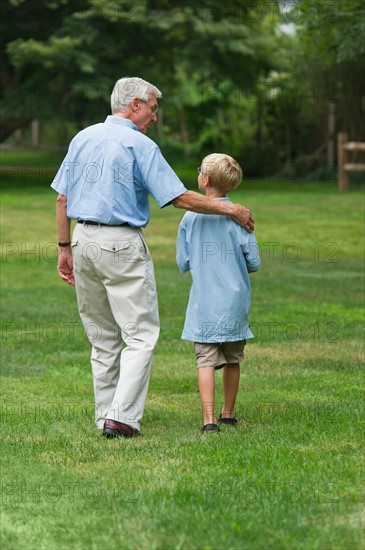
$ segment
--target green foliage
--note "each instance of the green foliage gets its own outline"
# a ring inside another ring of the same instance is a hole
[[[4,39],[7,49],[3,112],[24,116],[26,112],[38,117],[68,117],[81,121],[80,112],[86,112],[89,122],[100,113],[101,104],[106,110],[111,88],[117,77],[127,74],[136,74],[157,82],[160,88],[168,90],[173,105],[181,92],[181,84],[184,79],[184,108],[189,107],[194,96],[193,106],[205,101],[204,88],[226,78],[233,85],[248,90],[255,82],[256,76],[267,64],[268,38],[260,37],[260,23],[254,19],[247,20],[249,9],[246,2],[225,2],[223,8],[218,1],[200,5],[193,2],[138,2],[106,0],[36,4],[37,9],[21,3],[16,6],[7,1],[5,12],[6,27]],[[30,32],[22,33],[22,27],[11,24],[28,13],[33,25]],[[36,32],[35,15],[42,14],[42,22],[49,17],[51,23],[46,29],[42,24],[42,33]],[[98,98],[88,96],[93,87]],[[25,100],[19,103],[19,90]],[[190,74],[196,74],[191,81]]]
[[[329,103],[336,103],[337,117],[336,131],[345,129],[353,140],[362,140],[365,121],[362,107],[364,62],[364,9],[362,0],[332,0],[289,2],[258,0],[206,0],[201,3],[179,0],[95,0],[26,2],[5,0],[1,35],[3,54],[1,66],[3,83],[1,114],[3,123],[0,139],[4,140],[16,129],[36,118],[49,125],[71,122],[73,131],[102,119],[109,111],[110,92],[117,78],[127,75],[138,75],[156,84],[164,93],[159,116],[163,122],[150,135],[158,141],[167,157],[172,159],[201,157],[213,151],[224,151],[239,159],[248,175],[272,175],[293,164],[305,174],[325,165]],[[68,130],[62,129],[52,140],[64,145],[68,140]],[[291,33],[286,32],[285,25],[291,24]]]
[[[300,25],[298,29],[298,41],[301,51],[297,50],[291,70],[298,82],[306,82],[313,94],[309,104],[314,110],[315,115],[320,116],[322,128],[327,128],[325,114],[328,102],[335,102],[338,120],[336,128],[340,131],[347,131],[351,140],[363,141],[365,120],[363,105],[363,76],[365,72],[365,7],[362,0],[340,0],[333,2],[326,0],[313,4],[310,0],[303,0],[300,4]],[[319,135],[322,139],[326,132],[321,128]]]
[[[308,53],[322,58],[326,64],[331,65],[356,60],[365,54],[364,34],[365,30],[364,3],[360,0],[337,0],[333,2],[322,0],[314,4],[311,0],[301,0],[299,7],[301,14],[301,32],[304,38],[303,43]]]

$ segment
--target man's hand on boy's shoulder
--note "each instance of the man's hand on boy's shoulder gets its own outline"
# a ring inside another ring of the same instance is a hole
[[[182,208],[193,212],[205,214],[213,214],[228,215],[237,223],[243,227],[249,232],[253,231],[254,225],[254,219],[252,218],[250,210],[241,205],[223,201],[218,201],[213,198],[209,198],[204,196],[199,193],[192,191],[187,191],[171,201],[175,208]]]
[[[250,210],[243,206],[239,204],[232,204],[233,211],[231,215],[232,219],[247,230],[248,232],[254,231],[254,218],[252,218]]]

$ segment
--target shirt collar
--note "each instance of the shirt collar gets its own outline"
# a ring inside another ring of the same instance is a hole
[[[115,115],[108,115],[106,119],[105,118],[105,123],[109,123],[116,124],[123,126],[127,126],[133,129],[138,130],[138,128],[130,119],[119,117]]]

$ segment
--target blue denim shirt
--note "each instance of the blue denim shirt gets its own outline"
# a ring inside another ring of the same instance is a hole
[[[187,212],[182,219],[178,232],[176,260],[181,273],[191,270],[192,283],[183,332],[182,339],[205,343],[216,343],[237,341],[254,337],[248,323],[248,315],[250,307],[250,284],[248,272],[258,270],[260,266],[259,250],[254,234],[248,232],[228,217],[219,215],[204,215]],[[228,197],[216,200],[229,201]]]
[[[151,193],[161,208],[169,204],[173,199],[187,191],[183,184],[163,157],[159,148],[152,140],[138,130],[137,126],[130,120],[111,115],[107,117],[104,123],[95,124],[79,132],[70,143],[68,152],[51,186],[59,193],[67,196],[67,216],[72,219],[84,219],[112,225],[128,223],[133,226],[145,227],[149,221],[150,211],[148,194]]]

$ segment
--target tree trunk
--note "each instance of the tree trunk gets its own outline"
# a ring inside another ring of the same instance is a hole
[[[12,118],[8,118],[2,121],[0,128],[0,142],[4,141],[9,137],[18,129],[23,127],[27,125],[32,121],[32,117],[26,118],[14,117]]]
[[[187,128],[186,124],[185,115],[183,108],[179,108],[178,113],[179,117],[180,133],[183,144],[183,148],[185,157],[189,157],[189,137]]]
[[[335,165],[335,139],[336,107],[335,103],[331,102],[328,106],[328,110],[327,133],[327,166],[333,168]]]
[[[159,107],[159,110],[157,120],[157,131],[158,141],[160,145],[163,141],[163,107]]]

